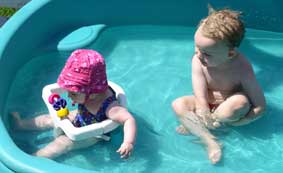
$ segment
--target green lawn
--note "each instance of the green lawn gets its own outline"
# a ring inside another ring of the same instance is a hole
[[[16,8],[6,7],[0,7],[0,16],[5,17],[10,17],[18,10]]]

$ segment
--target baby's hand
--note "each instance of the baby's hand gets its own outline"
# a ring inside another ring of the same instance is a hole
[[[121,157],[121,158],[125,158],[125,159],[129,157],[130,156],[133,149],[133,145],[132,143],[124,142],[123,142],[120,147],[116,152],[120,153]]]

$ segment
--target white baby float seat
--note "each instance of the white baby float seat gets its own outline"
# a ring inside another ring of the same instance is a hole
[[[112,131],[118,127],[119,125],[118,123],[113,121],[114,120],[107,119],[101,122],[97,122],[92,124],[80,127],[75,127],[72,123],[68,118],[61,119],[61,118],[57,116],[57,112],[49,102],[49,96],[53,94],[54,93],[61,94],[67,91],[61,88],[57,85],[59,84],[55,83],[46,86],[43,88],[42,95],[44,101],[49,111],[50,116],[51,116],[54,123],[55,129],[55,133],[61,130],[65,133],[66,136],[75,141],[86,139],[92,137],[96,137],[101,138],[105,140],[109,140],[111,138],[103,134],[105,134]],[[117,100],[121,106],[126,107],[126,97],[124,92],[122,88],[118,85],[113,82],[109,81],[108,82],[109,86],[115,91]]]

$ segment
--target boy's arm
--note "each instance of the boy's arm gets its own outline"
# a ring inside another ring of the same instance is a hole
[[[192,59],[192,83],[194,95],[196,99],[196,113],[199,114],[206,114],[210,113],[209,105],[208,104],[208,100],[207,83],[202,69],[202,65],[200,61],[196,55],[194,55]]]
[[[247,124],[254,121],[260,117],[261,117],[263,112],[264,112],[266,105],[265,98],[263,92],[260,87],[257,81],[254,73],[252,68],[250,64],[247,65],[248,70],[248,74],[242,75],[243,77],[241,82],[244,93],[247,94],[247,98],[248,97],[251,104],[251,108],[247,115],[242,118],[238,121],[231,123],[231,125],[238,126]]]

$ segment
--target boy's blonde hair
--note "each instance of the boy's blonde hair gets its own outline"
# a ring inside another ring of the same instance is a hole
[[[201,27],[201,31],[204,36],[213,39],[226,41],[229,47],[233,48],[235,47],[239,47],[240,44],[244,36],[245,30],[244,24],[243,23],[240,18],[241,14],[241,12],[234,11],[227,9],[216,11],[210,9],[210,14],[204,19],[200,22],[199,27]]]

